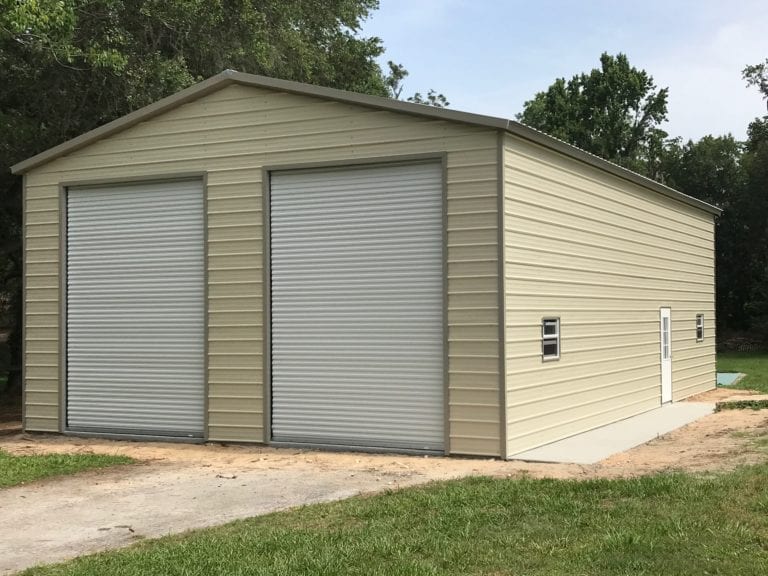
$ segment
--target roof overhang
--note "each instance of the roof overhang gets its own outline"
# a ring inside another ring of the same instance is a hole
[[[583,162],[671,198],[718,216],[722,212],[719,208],[680,192],[573,146],[513,120],[434,107],[381,97],[362,94],[229,70],[225,71],[181,91],[29,158],[12,166],[11,171],[15,174],[23,174],[43,164],[87,146],[96,141],[148,120],[178,106],[219,90],[228,85],[237,84],[316,97],[412,115],[468,124],[505,131]]]

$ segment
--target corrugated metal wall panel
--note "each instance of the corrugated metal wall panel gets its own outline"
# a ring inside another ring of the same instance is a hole
[[[706,332],[705,342],[695,342],[695,314],[704,313],[708,329],[714,318],[714,227],[713,216],[511,135],[505,138],[505,328],[508,446],[509,455],[625,418],[660,405],[659,307],[672,307],[673,397],[675,401],[715,386],[715,358],[714,333]],[[541,363],[541,321],[544,316],[560,316],[562,339],[560,360]]]
[[[70,189],[67,197],[67,420],[69,429],[202,437],[204,421],[204,255],[203,193],[201,181],[182,181]]]
[[[274,439],[369,446],[443,450],[444,438],[442,226],[442,177],[439,163],[319,171],[274,173],[271,182],[272,374],[272,430]]]

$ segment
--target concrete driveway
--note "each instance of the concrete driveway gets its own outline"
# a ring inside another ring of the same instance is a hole
[[[79,440],[58,438],[39,441],[32,436],[27,442],[28,452],[79,451],[71,447],[82,441],[82,450],[125,454],[150,460],[139,464],[52,479],[0,491],[0,574],[8,574],[37,564],[56,562],[94,551],[125,546],[143,538],[160,536],[213,525],[301,505],[340,499],[360,494],[472,474],[492,474],[517,468],[513,463],[454,459],[344,453],[328,453],[240,446],[191,446]],[[24,444],[4,442],[0,447],[24,454]]]
[[[211,470],[188,466],[151,465],[65,479],[3,491],[0,496],[0,573],[13,572],[42,562],[52,562],[103,549],[124,546],[144,537],[153,537],[216,524],[298,505],[343,498],[364,491],[376,490],[385,485],[371,473],[361,473],[352,478],[348,472],[328,470],[315,474],[298,474],[291,470],[255,470],[228,472],[219,476]]]

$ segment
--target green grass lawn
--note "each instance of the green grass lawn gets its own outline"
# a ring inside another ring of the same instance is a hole
[[[717,356],[717,372],[741,372],[748,375],[738,383],[728,388],[751,389],[760,391],[764,393],[768,393],[768,353],[731,352],[727,353],[719,353]]]
[[[92,454],[78,454],[60,455],[56,454],[15,456],[0,450],[0,488],[3,488],[53,476],[71,474],[91,469],[132,463],[133,459],[123,456]]]
[[[543,575],[714,574],[747,576],[768,574],[768,463],[720,475],[701,476],[677,474],[651,476],[634,479],[581,481],[473,478],[292,510],[162,539],[144,541],[131,548],[83,557],[63,564],[27,570],[24,575],[222,575]]]

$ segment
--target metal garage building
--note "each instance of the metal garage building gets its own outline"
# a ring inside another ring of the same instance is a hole
[[[24,324],[24,425],[26,430],[229,441],[334,445],[505,457],[715,387],[714,222],[718,209],[511,121],[228,71],[14,166],[24,177],[25,301]]]

